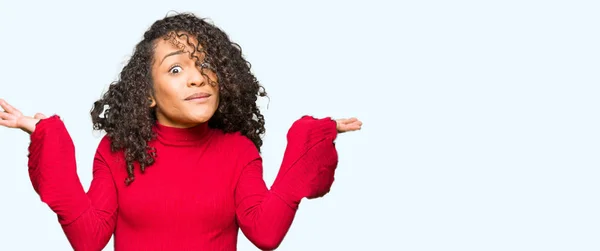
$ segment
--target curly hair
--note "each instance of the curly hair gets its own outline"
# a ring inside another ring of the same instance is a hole
[[[136,46],[133,54],[120,73],[118,80],[112,83],[102,97],[94,103],[90,113],[94,130],[104,130],[111,141],[111,151],[124,151],[128,176],[125,182],[128,186],[134,179],[134,163],[138,162],[141,173],[155,162],[156,150],[147,144],[156,137],[153,128],[157,120],[154,108],[150,108],[154,91],[151,73],[157,39],[169,39],[174,33],[181,38],[188,35],[196,38],[200,45],[194,45],[187,36],[187,43],[204,54],[203,62],[198,66],[208,68],[216,73],[219,87],[220,102],[215,113],[208,122],[208,127],[220,129],[225,132],[239,132],[251,140],[259,151],[262,144],[261,135],[265,133],[264,118],[256,104],[257,98],[266,96],[265,90],[250,71],[251,65],[244,59],[240,46],[230,41],[228,35],[218,27],[190,13],[181,13],[158,20],[145,32],[142,40]],[[194,51],[189,56],[194,57]]]

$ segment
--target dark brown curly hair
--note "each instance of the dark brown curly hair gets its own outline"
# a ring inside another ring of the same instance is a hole
[[[209,127],[220,129],[226,132],[240,132],[254,143],[259,151],[262,144],[261,135],[265,133],[264,118],[256,104],[257,98],[266,96],[266,92],[251,72],[251,64],[244,59],[240,46],[232,42],[224,31],[209,22],[190,13],[180,13],[157,21],[144,33],[143,40],[136,45],[134,53],[122,70],[117,81],[113,82],[106,93],[94,103],[90,113],[94,130],[104,130],[111,141],[111,151],[124,151],[128,176],[125,182],[128,186],[134,179],[134,163],[137,162],[142,172],[154,163],[156,151],[147,144],[156,137],[152,129],[156,122],[155,108],[149,108],[153,94],[153,81],[151,75],[151,66],[154,59],[154,50],[157,39],[168,39],[174,32],[180,37],[189,35],[196,37],[200,45],[192,45],[188,36],[187,43],[194,48],[201,48],[204,58],[200,67],[207,67],[215,72],[218,80],[220,100],[217,110],[208,123]]]

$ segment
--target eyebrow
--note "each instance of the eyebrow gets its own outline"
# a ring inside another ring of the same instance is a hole
[[[164,56],[159,65],[161,65],[166,58],[170,56],[178,55],[184,53],[184,51],[182,50],[177,50],[179,51],[175,51],[168,54]]]

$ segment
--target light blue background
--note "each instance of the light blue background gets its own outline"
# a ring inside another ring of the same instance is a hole
[[[103,4],[59,1],[0,1],[0,95],[30,116],[37,112],[62,115],[77,148],[78,173],[86,189],[90,184],[92,158],[102,134],[93,132],[88,110],[122,68],[146,29],[170,10],[189,11],[211,19],[239,44],[271,98],[260,103],[266,117],[267,131],[264,145],[265,179],[270,186],[276,176],[285,146],[285,134],[291,123],[302,115],[345,117],[356,116],[364,121],[363,131],[339,136],[340,165],[332,192],[322,199],[303,202],[293,226],[279,250],[595,250],[600,250],[600,121],[599,117],[600,7],[597,1],[300,1],[296,2],[164,1],[142,4],[129,1],[107,1]],[[71,249],[54,215],[32,190],[27,171],[27,134],[0,127],[0,250],[67,250]],[[239,250],[256,250],[240,232]],[[105,250],[112,250],[112,240]]]

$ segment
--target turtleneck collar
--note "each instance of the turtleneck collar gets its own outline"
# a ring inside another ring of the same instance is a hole
[[[205,141],[210,135],[210,128],[208,127],[208,123],[203,123],[199,125],[193,127],[187,128],[179,128],[167,126],[156,122],[154,128],[158,141],[165,144],[179,146],[184,146],[197,145]]]

